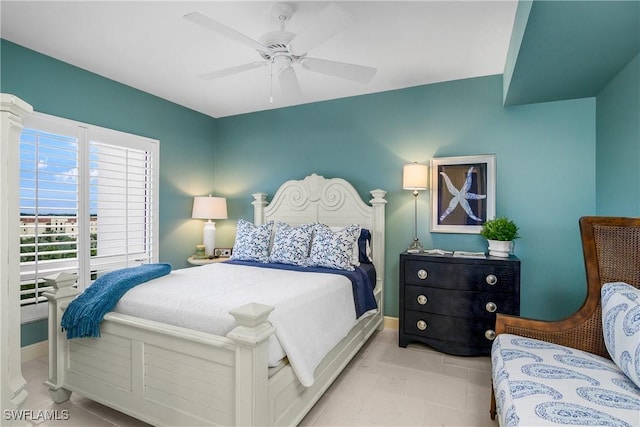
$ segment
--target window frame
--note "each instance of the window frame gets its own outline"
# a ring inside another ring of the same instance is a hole
[[[77,256],[72,263],[77,263],[78,280],[77,285],[81,291],[92,283],[91,260],[91,243],[90,172],[91,164],[90,153],[92,141],[130,150],[139,150],[150,154],[149,165],[144,168],[145,174],[149,173],[151,183],[149,211],[145,210],[145,218],[149,217],[152,234],[143,238],[147,248],[144,254],[150,255],[147,262],[158,262],[159,250],[159,140],[75,121],[42,113],[34,112],[23,120],[23,130],[33,130],[68,137],[77,138],[78,156],[77,194],[78,200],[76,225],[78,235],[76,241]],[[48,318],[48,303],[44,301],[31,305],[21,305],[21,322],[25,323]],[[21,261],[19,269],[22,278],[24,273],[29,271]],[[127,259],[126,266],[138,265]],[[62,258],[58,264],[62,267],[65,262]],[[22,188],[20,184],[20,197],[22,200]],[[21,160],[22,149],[18,149]],[[33,275],[38,270],[34,266]],[[19,139],[22,141],[22,131]]]

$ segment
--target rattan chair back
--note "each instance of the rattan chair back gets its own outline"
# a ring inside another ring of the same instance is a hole
[[[585,335],[581,337],[586,350],[609,358],[603,339],[601,323],[602,317],[600,292],[603,284],[611,282],[625,282],[640,289],[640,218],[602,217],[591,217],[583,217],[579,220],[587,279],[587,295],[583,306],[580,311],[584,310],[592,314],[585,321],[585,326],[590,324],[592,327],[582,328]]]

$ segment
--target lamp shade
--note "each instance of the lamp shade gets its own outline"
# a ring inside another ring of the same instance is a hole
[[[419,164],[415,162],[414,163],[408,164],[403,167],[403,189],[408,190],[426,190],[428,187],[428,166]]]
[[[227,219],[227,208],[226,199],[222,197],[214,197],[210,196],[199,196],[194,198],[192,213],[192,218],[197,219]]]

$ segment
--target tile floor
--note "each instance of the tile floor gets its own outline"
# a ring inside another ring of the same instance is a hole
[[[361,351],[302,421],[302,426],[498,426],[497,422],[491,420],[488,413],[490,394],[490,357],[458,357],[448,356],[421,345],[411,345],[405,349],[397,346],[397,330],[387,329],[377,333]],[[73,393],[70,401],[57,405],[52,402],[43,383],[47,376],[47,358],[41,358],[23,363],[23,375],[27,382],[28,397],[24,409],[36,411],[54,409],[61,415],[63,409],[68,411],[68,420],[33,420],[32,424],[43,427],[50,426],[112,427],[117,426],[143,427],[149,425]]]

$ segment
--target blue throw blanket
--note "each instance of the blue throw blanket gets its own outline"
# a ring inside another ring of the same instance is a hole
[[[67,331],[67,338],[88,337],[100,337],[99,326],[103,319],[104,315],[113,309],[121,297],[130,289],[144,282],[169,274],[172,266],[168,264],[145,264],[140,266],[122,269],[109,272],[99,278],[80,295],[69,304],[63,315],[61,322],[62,329]]]

